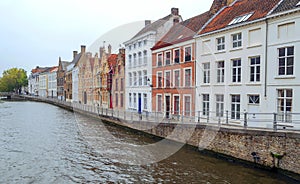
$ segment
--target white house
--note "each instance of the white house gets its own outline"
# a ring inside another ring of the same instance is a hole
[[[52,97],[50,98],[57,97],[57,73],[58,67],[54,67],[49,71],[48,76],[48,80],[47,97]]]
[[[300,63],[296,61],[300,60],[300,0],[284,0],[268,17],[268,41],[267,86],[267,99],[268,101],[266,110],[271,113],[275,112],[280,114],[278,116],[278,121],[290,122],[300,118],[300,114],[289,114],[292,113],[300,113],[300,105],[296,102],[300,102],[300,74],[298,74],[300,67]]]
[[[266,112],[265,105],[269,101],[266,97],[266,72],[267,46],[266,42],[267,26],[267,20],[266,16],[277,6],[280,0],[272,0],[268,1],[262,0],[241,0],[233,2],[219,11],[196,36],[197,51],[196,55],[197,59],[196,68],[196,111],[200,121],[205,121],[210,120],[209,122],[226,122],[243,125],[245,115],[248,115],[247,120],[249,120],[248,125],[253,126],[266,127],[266,122],[251,121],[257,117],[257,113],[261,113]]]
[[[41,97],[47,97],[48,95],[48,71],[46,71],[42,73],[39,76],[39,82],[38,95]]]
[[[126,88],[126,100],[125,110],[132,110],[140,112],[151,112],[152,104],[152,94],[151,90],[152,78],[152,60],[151,49],[158,40],[172,27],[174,23],[180,22],[182,20],[177,8],[171,8],[171,14],[152,23],[149,20],[145,21],[145,27],[140,31],[131,39],[125,42],[126,52],[126,62],[125,66],[126,76],[126,80],[125,84]]]

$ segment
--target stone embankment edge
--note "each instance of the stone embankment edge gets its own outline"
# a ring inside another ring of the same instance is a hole
[[[237,129],[219,127],[217,135],[215,126],[209,127],[205,125],[186,125],[162,123],[156,126],[149,122],[126,121],[116,118],[108,116],[104,116],[78,109],[71,106],[39,98],[26,97],[23,99],[32,101],[43,102],[54,105],[72,111],[95,118],[100,119],[111,124],[147,134],[148,135],[160,138],[165,138],[173,131],[176,126],[180,127],[183,134],[176,139],[171,140],[182,142],[182,137],[186,137],[186,134],[190,134],[192,128],[193,133],[188,140],[185,141],[186,144],[195,148],[198,149],[200,140],[202,139],[203,134],[207,135],[216,134],[216,135],[213,140],[202,152],[222,158],[265,169],[273,170],[286,176],[293,178],[293,180],[300,181],[300,133],[298,132],[273,131],[269,130],[259,130]]]

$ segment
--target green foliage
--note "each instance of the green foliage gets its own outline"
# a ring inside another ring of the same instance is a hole
[[[5,71],[4,70],[2,78],[0,78],[0,92],[15,92],[19,90],[23,86],[27,86],[28,82],[27,76],[27,72],[23,69],[13,68],[10,69]]]

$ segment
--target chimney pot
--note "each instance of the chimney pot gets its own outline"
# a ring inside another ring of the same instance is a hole
[[[151,24],[151,20],[145,20],[145,28],[146,26]]]
[[[84,54],[86,50],[86,46],[85,45],[81,45],[81,54]]]
[[[73,59],[75,59],[75,55],[76,56],[78,52],[77,51],[73,51]]]
[[[179,15],[179,9],[177,8],[171,8],[171,14],[177,16]]]

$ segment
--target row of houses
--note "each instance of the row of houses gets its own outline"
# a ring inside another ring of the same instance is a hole
[[[180,16],[178,8],[172,8],[170,14],[154,22],[145,21],[145,27],[124,44],[126,48],[120,48],[117,54],[111,53],[111,46],[99,48],[99,53],[93,54],[85,51],[85,46],[81,46],[81,53],[73,52],[73,61],[69,62],[59,60],[57,71],[51,70],[57,77],[57,99],[107,108],[135,111],[140,113],[149,112],[162,112],[167,119],[175,115],[194,116],[208,116],[223,117],[225,112],[229,112],[230,120],[240,121],[242,112],[261,113],[285,113],[300,112],[300,107],[295,103],[300,97],[300,80],[296,72],[300,67],[296,61],[300,59],[299,51],[300,45],[300,0],[214,0],[211,7],[208,11],[185,20]],[[49,89],[43,92],[41,78],[43,73],[39,74],[39,90],[29,81],[31,93],[48,96],[55,96],[55,92]],[[37,72],[32,72],[33,79]]]

